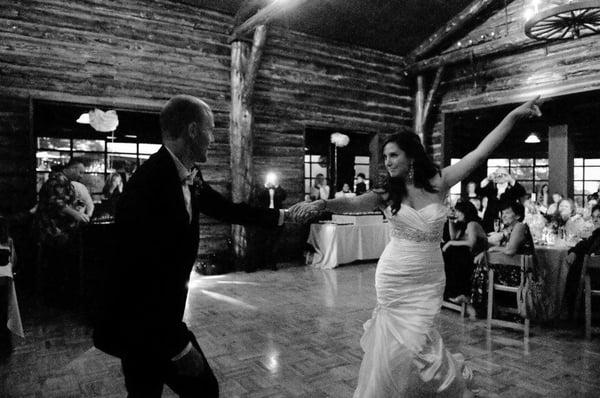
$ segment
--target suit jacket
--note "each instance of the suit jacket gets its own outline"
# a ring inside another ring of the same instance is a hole
[[[187,296],[189,275],[197,256],[199,241],[199,212],[228,223],[276,226],[280,214],[277,210],[253,208],[245,204],[233,204],[218,193],[202,180],[200,173],[190,188],[192,196],[192,220],[190,224],[183,196],[181,183],[174,163],[167,149],[163,147],[143,164],[127,183],[117,206],[115,220],[116,225],[115,256],[106,278],[100,313],[96,320],[93,339],[97,348],[115,356],[142,355],[170,359],[183,350],[189,341],[189,331],[182,320]]]
[[[573,247],[567,251],[570,253],[575,252],[578,258],[582,259],[587,254],[595,254],[600,253],[600,228],[596,228],[593,232],[591,236],[587,238],[582,240]]]
[[[491,182],[483,188],[477,187],[476,191],[479,197],[488,197],[488,203],[482,222],[485,231],[489,232],[493,231],[493,227],[494,219],[497,218],[503,204],[507,202],[514,202],[519,200],[526,195],[526,192],[522,185],[515,181],[514,185],[509,185],[499,199],[497,196],[498,190],[495,183]]]
[[[265,208],[268,208],[270,204],[270,196],[269,189],[263,186],[257,193],[257,198],[258,206]],[[281,209],[283,206],[283,202],[286,198],[287,195],[285,190],[282,187],[278,186],[274,189],[274,209]]]

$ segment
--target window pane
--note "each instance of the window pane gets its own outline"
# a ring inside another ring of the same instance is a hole
[[[357,174],[362,173],[364,174],[366,179],[370,178],[369,177],[369,166],[367,165],[356,165],[355,168],[355,175],[359,175]]]
[[[93,151],[104,152],[105,148],[105,140],[91,140],[73,139],[73,149],[83,151]]]
[[[110,142],[108,143],[107,144],[107,148],[108,152],[129,153],[137,154],[137,147],[136,143],[111,142]]]
[[[536,167],[535,170],[535,179],[538,180],[547,180],[548,178],[548,167]]]
[[[309,163],[305,163],[304,166],[304,176],[306,177],[310,176],[310,165]]]
[[[507,159],[493,158],[495,159],[488,159],[487,166],[490,167],[508,167],[509,165],[509,160]]]
[[[600,167],[585,167],[585,179],[588,180],[600,180]]]
[[[510,167],[529,166],[533,166],[533,159],[511,159],[510,162]]]
[[[579,194],[579,195],[583,194],[583,182],[579,181],[575,181],[574,184],[574,194]]]
[[[321,167],[320,165],[315,163],[316,164],[312,164],[311,175],[311,177],[315,178],[317,174],[322,174],[326,177],[327,176],[327,172],[326,168]]]
[[[600,181],[585,181],[584,184],[584,193],[587,195],[591,194],[597,191],[598,187]]]
[[[116,172],[114,171],[122,172],[127,172],[132,173],[136,166],[137,166],[136,155],[130,154],[114,154],[108,153],[108,167],[107,172]],[[146,160],[150,155],[140,155],[140,159]]]
[[[50,171],[52,166],[59,165],[66,165],[66,164],[70,158],[70,154],[68,152],[48,151],[38,151],[36,154],[37,165],[36,168],[37,171]]]
[[[355,156],[355,164],[366,164],[368,165],[370,161],[370,158],[366,156]]]
[[[150,144],[140,143],[139,146],[139,153],[142,154],[153,154],[157,152],[160,149],[161,145],[157,144]]]
[[[451,158],[451,163],[449,164],[453,165],[459,162],[462,159],[456,158]]]
[[[583,167],[574,167],[574,180],[578,181],[583,180]]]
[[[304,192],[307,194],[309,194],[310,193],[311,183],[310,179],[305,179],[305,185],[304,183],[305,188]]]
[[[574,165],[577,166],[582,166],[583,164],[583,158],[575,158],[574,161]]]
[[[521,181],[522,180],[532,180],[533,178],[533,168],[529,167],[518,167],[516,168],[511,168],[511,173],[513,177],[517,180]]]
[[[306,162],[310,162],[311,156],[309,155],[304,155],[304,160],[305,164]]]
[[[533,183],[530,179],[529,181],[518,181],[523,187],[525,189],[526,193],[532,193],[534,192],[533,189],[534,188]]]
[[[88,189],[91,194],[101,194],[103,188],[105,183],[105,179],[104,174],[96,173],[88,173],[83,176],[81,181]]]
[[[57,150],[70,151],[71,147],[70,146],[70,139],[55,138],[49,137],[37,137],[37,145],[38,149],[53,149]]]
[[[536,166],[547,166],[548,164],[548,159],[536,159],[535,162],[536,162]]]
[[[317,162],[317,163],[319,162],[319,158],[322,156],[319,155],[311,155],[310,158],[311,162]]]
[[[600,159],[596,158],[594,159],[585,159],[585,165],[588,166],[600,166]]]
[[[105,164],[104,153],[92,153],[78,152],[74,152],[73,156],[81,159],[84,163],[84,168],[85,172],[104,173],[105,171]]]

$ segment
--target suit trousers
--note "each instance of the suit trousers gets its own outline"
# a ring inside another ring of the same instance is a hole
[[[190,331],[190,340],[195,349],[199,351],[204,361],[204,370],[202,374],[196,377],[184,376],[177,374],[174,362],[170,360],[155,360],[145,357],[127,357],[122,359],[122,367],[129,398],[146,398],[161,397],[164,384],[168,385],[176,394],[183,398],[215,398],[219,396],[218,383],[194,335]]]

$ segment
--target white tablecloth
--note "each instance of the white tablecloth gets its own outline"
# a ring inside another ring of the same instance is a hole
[[[310,233],[307,242],[314,247],[316,252],[313,258],[312,265],[317,268],[328,269],[334,268],[341,264],[349,263],[358,260],[378,259],[389,241],[389,229],[387,223],[363,225],[312,224],[310,227]]]

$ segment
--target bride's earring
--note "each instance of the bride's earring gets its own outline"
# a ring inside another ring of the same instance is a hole
[[[414,162],[411,162],[409,168],[406,179],[406,183],[409,184],[413,184],[414,182]]]

